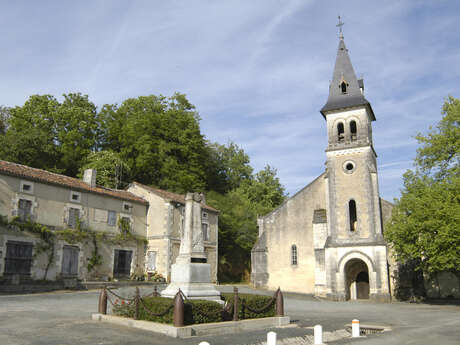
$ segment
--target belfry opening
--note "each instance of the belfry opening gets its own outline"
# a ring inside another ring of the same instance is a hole
[[[350,259],[345,266],[346,297],[347,300],[369,299],[369,271],[367,266],[365,262],[359,259]]]

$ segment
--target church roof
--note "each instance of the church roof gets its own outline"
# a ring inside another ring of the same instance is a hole
[[[332,80],[329,90],[329,96],[327,102],[321,110],[322,115],[325,117],[325,113],[329,111],[359,106],[368,106],[372,121],[376,119],[370,104],[363,95],[361,89],[364,89],[364,87],[362,79],[358,80],[355,73],[346,47],[344,41],[343,36],[341,36],[339,43],[337,55]],[[341,86],[344,82],[344,87]]]

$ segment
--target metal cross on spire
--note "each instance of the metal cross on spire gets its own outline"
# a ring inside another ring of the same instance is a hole
[[[342,25],[343,27],[344,23],[344,22],[341,21],[341,16],[338,16],[338,21],[339,19],[338,25],[337,23],[336,27],[339,27],[339,35],[340,39],[343,39]]]

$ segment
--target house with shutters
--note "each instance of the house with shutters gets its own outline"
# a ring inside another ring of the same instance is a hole
[[[82,279],[122,279],[157,272],[168,278],[170,265],[174,263],[177,241],[183,219],[184,196],[135,183],[126,190],[109,189],[96,185],[96,171],[91,169],[85,171],[82,180],[6,161],[0,161],[0,215],[2,220],[0,226],[0,279],[7,280],[13,277],[52,280],[67,278]],[[203,235],[208,241],[209,261],[212,265],[215,279],[217,274],[217,211],[203,204]],[[37,231],[28,231],[31,224],[43,226],[54,235],[51,247],[43,248],[48,244]]]

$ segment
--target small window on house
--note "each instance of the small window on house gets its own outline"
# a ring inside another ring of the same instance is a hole
[[[81,193],[77,192],[73,192],[72,190],[70,197],[70,201],[78,203],[81,201]]]
[[[114,211],[109,210],[108,212],[107,223],[110,226],[115,226],[116,224],[116,212]]]
[[[202,233],[203,241],[209,241],[208,224],[204,223],[202,223]]]
[[[297,255],[297,249],[296,245],[292,245],[291,248],[291,265],[297,265],[298,260]]]
[[[32,211],[32,201],[30,200],[23,199],[19,199],[18,204],[18,216],[20,221],[27,221],[31,219]]]
[[[350,126],[351,140],[356,140],[357,138],[357,126],[355,121],[354,120],[350,122]]]
[[[350,200],[349,203],[349,213],[350,227],[350,231],[353,232],[357,230],[357,218],[356,203],[354,200]]]
[[[76,228],[80,218],[80,210],[76,208],[69,208],[68,225],[71,228]]]
[[[25,193],[32,194],[33,194],[33,183],[28,181],[21,181],[20,184],[20,191]]]
[[[5,275],[12,274],[30,275],[33,257],[33,244],[28,242],[8,241],[6,245],[5,265],[4,272]]]
[[[131,212],[133,207],[131,203],[125,202],[123,202],[123,211],[126,212]]]
[[[345,136],[344,135],[344,124],[341,122],[339,122],[337,126],[338,137],[338,141],[340,142],[344,140]]]
[[[120,230],[123,231],[130,231],[131,229],[131,221],[130,217],[128,217],[124,216],[120,218]]]

